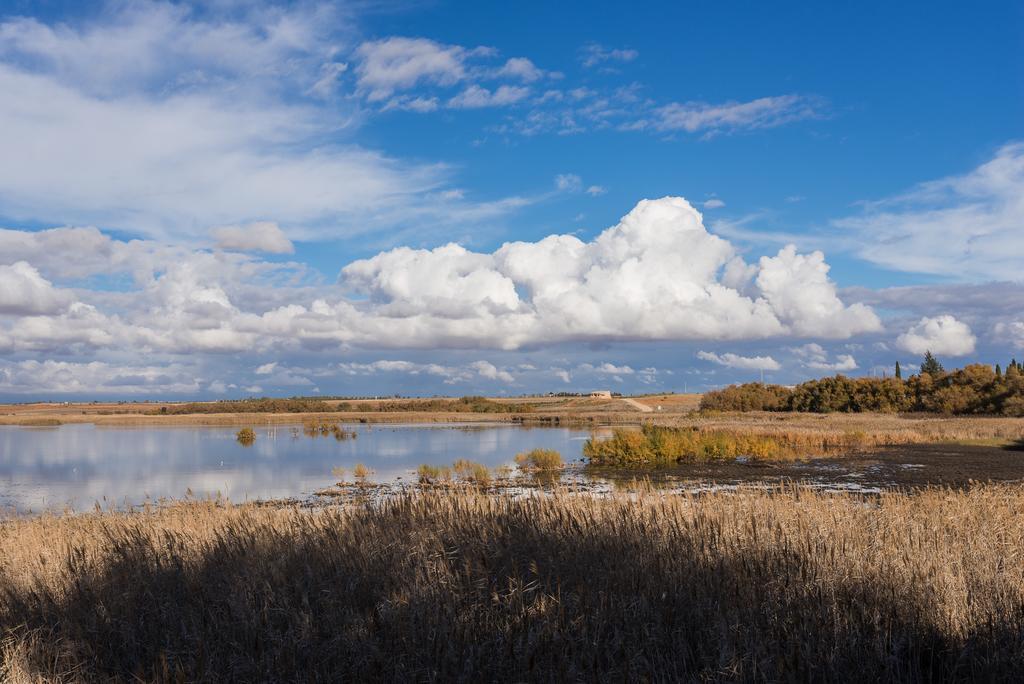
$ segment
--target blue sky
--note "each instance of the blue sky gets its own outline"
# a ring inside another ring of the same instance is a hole
[[[232,397],[252,394],[517,393],[614,387],[623,391],[698,390],[760,376],[787,383],[827,373],[881,374],[899,359],[906,368],[928,347],[951,365],[1024,356],[1021,264],[1024,253],[1024,148],[1021,143],[1023,10],[1018,3],[869,3],[858,5],[667,3],[636,7],[616,3],[420,4],[223,2],[203,3],[114,2],[93,4],[19,1],[0,4],[0,152],[0,397]]]

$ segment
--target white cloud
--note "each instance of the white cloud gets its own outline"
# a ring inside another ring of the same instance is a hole
[[[746,357],[738,355],[734,353],[727,353],[720,355],[716,353],[703,351],[697,353],[698,358],[731,368],[753,370],[765,370],[776,371],[781,369],[781,365],[770,356],[764,356]]]
[[[1008,342],[1018,349],[1024,349],[1024,321],[1020,320],[1002,321],[996,323],[993,329],[994,334],[997,339]]]
[[[799,358],[804,366],[812,369],[838,372],[855,370],[859,367],[854,357],[848,354],[837,354],[834,361],[828,361],[828,352],[820,345],[816,343],[809,343],[790,350]]]
[[[459,46],[441,44],[425,38],[409,38],[396,36],[381,40],[365,42],[355,50],[360,61],[356,69],[359,87],[365,91],[370,102],[384,100],[397,90],[409,89],[421,82],[425,82],[445,86],[454,85],[466,76],[465,61],[471,52]]]
[[[348,70],[348,63],[330,62],[321,66],[320,78],[311,86],[310,92],[320,97],[325,98],[331,96],[336,90],[340,76]]]
[[[580,53],[581,64],[585,67],[590,68],[608,62],[629,62],[635,60],[639,54],[635,49],[608,49],[596,43],[591,43],[581,48]]]
[[[914,354],[924,354],[927,350],[937,355],[962,356],[972,353],[975,349],[976,339],[969,326],[950,315],[941,315],[934,317],[924,317],[897,338],[896,343],[898,347]]]
[[[572,235],[553,235],[537,242],[512,242],[491,253],[477,253],[454,243],[430,250],[399,247],[343,267],[340,287],[304,280],[302,265],[271,263],[237,252],[172,250],[146,241],[119,242],[87,229],[0,233],[0,242],[42,261],[48,273],[62,275],[62,264],[79,276],[133,274],[128,293],[76,288],[78,302],[63,311],[0,318],[2,347],[27,352],[79,347],[128,354],[280,354],[304,349],[387,348],[477,348],[510,349],[567,342],[665,340],[738,340],[784,336],[845,337],[877,330],[878,318],[864,305],[846,306],[838,297],[821,254],[800,255],[790,246],[756,264],[746,265],[727,241],[706,231],[696,210],[679,197],[642,201],[617,224],[587,243]],[[47,255],[44,248],[58,246],[60,236],[69,238],[69,246]],[[343,297],[343,287],[354,291],[356,298]]]
[[[593,196],[599,196],[607,193],[607,189],[605,187],[598,185],[590,185],[586,190],[586,194]]]
[[[281,254],[294,252],[294,246],[277,224],[272,222],[255,222],[240,226],[226,226],[215,228],[212,232],[219,248],[244,251],[260,251],[268,253]]]
[[[481,86],[473,84],[449,100],[448,107],[459,109],[467,109],[503,106],[513,104],[522,100],[530,94],[529,88],[517,86],[502,85],[493,91]]]
[[[867,205],[863,215],[836,221],[837,226],[848,234],[851,247],[862,258],[895,270],[935,274],[954,279],[988,281],[999,279],[1020,281],[1024,252],[1024,143],[1012,143],[1001,147],[993,158],[966,174],[922,183],[903,195]]]
[[[881,322],[872,310],[863,304],[844,305],[837,296],[835,288],[827,276],[830,267],[825,263],[823,252],[817,251],[804,255],[797,254],[794,245],[785,246],[775,257],[761,257],[756,283],[761,292],[781,319],[789,322],[794,334],[827,338],[846,338],[861,332],[881,331]]]
[[[274,372],[274,371],[277,366],[277,362],[269,362],[260,366],[254,371],[258,375],[268,375]]]
[[[726,206],[725,202],[720,199],[716,198],[712,198],[703,202],[703,207],[707,210],[711,210],[721,208]]]
[[[510,58],[495,74],[496,77],[507,77],[516,78],[524,82],[529,83],[536,81],[544,77],[544,71],[535,66],[531,60],[524,58]]]
[[[90,94],[107,97],[128,89],[155,91],[169,88],[190,89],[206,86],[218,87],[229,81],[294,83],[297,91],[316,88],[327,73],[344,69],[330,59],[346,27],[337,12],[328,5],[306,5],[287,9],[233,8],[239,11],[220,13],[221,7],[206,5],[201,13],[186,5],[138,0],[110,5],[100,19],[73,24],[47,25],[33,18],[13,17],[0,24],[0,59],[33,64],[42,72],[63,83],[74,84]]]
[[[200,381],[194,376],[194,370],[179,364],[136,366],[130,366],[93,361],[88,363],[26,360],[18,363],[0,364],[0,391],[15,394],[140,394],[194,393],[201,389]]]
[[[510,383],[515,381],[514,376],[506,370],[499,368],[492,363],[485,360],[480,360],[461,366],[448,366],[431,363],[419,363],[402,360],[380,360],[370,363],[348,362],[337,364],[342,373],[350,375],[373,375],[379,373],[401,373],[411,375],[428,375],[443,378],[445,385],[471,381],[474,377]]]
[[[19,261],[9,265],[0,265],[0,314],[24,315],[47,314],[56,314],[67,309],[74,299],[71,293],[58,290],[49,281],[42,277],[37,269],[25,261]]]
[[[450,205],[431,199],[447,183],[449,171],[443,164],[405,163],[351,142],[361,116],[350,98],[323,98],[325,71],[341,76],[337,61],[339,21],[330,8],[237,9],[238,20],[223,17],[216,6],[195,13],[181,6],[140,1],[112,4],[101,20],[51,27],[34,20],[13,19],[0,24],[0,143],[6,162],[0,166],[0,194],[5,215],[17,220],[92,225],[177,241],[204,239],[212,226],[237,225],[270,219],[288,227],[293,238],[304,239],[351,235],[415,221],[417,225],[475,219],[462,211],[508,211],[508,205]],[[429,108],[429,97],[404,103],[408,108]]]
[[[557,190],[564,192],[577,192],[581,190],[583,185],[582,180],[578,175],[569,173],[571,174],[560,174],[555,177],[555,185]]]
[[[499,380],[506,383],[514,383],[514,378],[509,372],[499,369],[493,364],[487,361],[480,360],[469,365],[477,372],[480,377],[493,380]]]
[[[635,373],[634,369],[627,365],[616,366],[608,361],[596,366],[588,363],[581,364],[577,369],[583,372],[597,373],[607,375],[631,375]]]
[[[661,106],[654,110],[652,118],[640,127],[649,126],[659,131],[712,132],[771,128],[802,119],[821,117],[824,106],[822,99],[791,94],[761,98],[746,102],[729,102],[714,104],[700,102],[672,103]]]
[[[413,97],[406,95],[392,97],[383,108],[384,111],[395,109],[410,111],[418,113],[429,113],[437,110],[440,105],[437,97],[431,97],[419,96]]]
[[[559,379],[563,382],[567,384],[571,382],[571,376],[568,370],[558,368],[554,368],[550,370],[554,376]]]

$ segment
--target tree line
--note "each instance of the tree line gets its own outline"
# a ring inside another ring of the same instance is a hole
[[[895,377],[871,378],[852,378],[842,375],[811,380],[792,387],[758,383],[735,385],[707,393],[702,398],[701,409],[728,411],[794,411],[820,413],[843,412],[929,412],[933,413],[1024,416],[1024,366],[1013,359],[1004,372],[1000,365],[972,364],[947,372],[938,360],[928,351],[918,374],[905,379],[897,363]]]

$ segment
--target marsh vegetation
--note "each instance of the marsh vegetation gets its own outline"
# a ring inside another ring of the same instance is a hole
[[[1024,566],[1012,560],[1024,554],[1024,493],[1019,486],[986,485],[963,491],[937,490],[863,498],[793,489],[669,497],[638,492],[603,499],[560,492],[541,497],[484,496],[471,488],[410,493],[380,503],[312,510],[193,502],[132,514],[106,513],[13,520],[0,527],[0,676],[12,681],[63,680],[227,681],[377,679],[403,680],[648,679],[899,681],[1014,679],[1024,665]]]
[[[256,432],[251,428],[241,428],[236,434],[236,441],[245,446],[249,446],[256,442]]]

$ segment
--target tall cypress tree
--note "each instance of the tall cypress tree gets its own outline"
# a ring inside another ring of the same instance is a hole
[[[944,373],[944,369],[941,363],[936,359],[932,353],[928,350],[921,365],[921,372],[934,376]]]
[[[902,379],[901,369],[899,361],[896,361],[895,366],[895,378],[898,379]]]
[[[1000,366],[1001,365],[997,363],[995,367],[995,374],[997,378],[1001,378],[1002,376],[1002,371]]]

